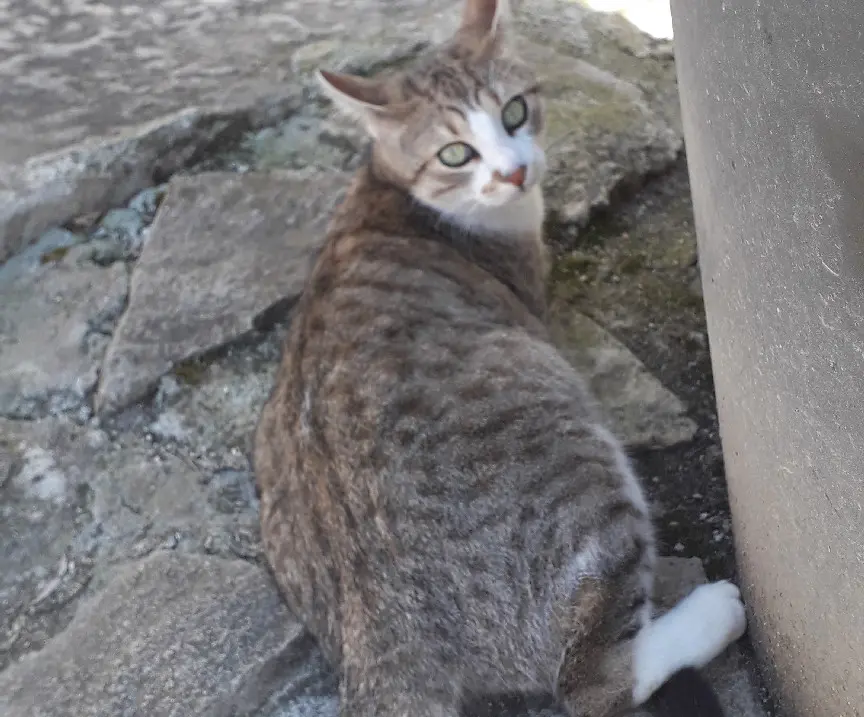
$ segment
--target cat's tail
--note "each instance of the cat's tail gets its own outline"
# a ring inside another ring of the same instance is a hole
[[[672,675],[662,687],[657,690],[643,707],[654,717],[725,717],[718,698],[713,688],[697,669],[685,668]]]

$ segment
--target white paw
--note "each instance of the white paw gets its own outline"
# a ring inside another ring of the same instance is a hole
[[[732,643],[739,639],[746,631],[746,615],[739,588],[727,580],[699,586],[672,611],[681,611],[681,629],[688,632],[689,636],[686,640],[692,651],[693,667],[702,667],[715,658]]]
[[[633,698],[636,706],[643,702],[677,671],[686,667],[701,668],[710,662],[743,634],[746,628],[746,616],[739,589],[728,580],[700,586],[667,613],[644,628],[636,638],[634,645],[634,683]]]

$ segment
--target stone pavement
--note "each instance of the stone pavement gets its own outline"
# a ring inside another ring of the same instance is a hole
[[[0,16],[12,18],[0,31],[0,183],[0,261],[0,316],[0,542],[6,549],[0,561],[0,714],[16,717],[67,715],[240,715],[309,717],[335,714],[334,679],[309,638],[285,610],[263,565],[248,448],[252,431],[271,384],[282,337],[333,205],[357,163],[362,142],[355,128],[333,115],[309,82],[309,70],[319,63],[367,71],[402,61],[455,22],[454,2],[409,0],[316,3],[224,0],[209,3],[0,0]],[[571,235],[622,186],[668,165],[682,148],[673,63],[667,51],[623,21],[558,0],[524,0],[521,10],[522,50],[542,66],[550,99],[549,215],[560,234]],[[651,450],[688,443],[697,429],[686,409],[625,346],[583,315],[554,315],[555,338],[597,393],[615,431],[631,449]],[[714,674],[734,717],[760,715],[740,653],[733,649]],[[665,595],[680,592],[703,578],[699,561],[672,560],[666,565]],[[501,709],[510,714],[551,712],[511,702]]]

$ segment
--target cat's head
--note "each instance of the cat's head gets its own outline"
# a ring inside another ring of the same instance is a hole
[[[545,113],[534,74],[512,53],[504,39],[510,16],[507,0],[465,0],[460,28],[452,39],[419,60],[413,67],[393,75],[369,78],[323,71],[318,74],[324,89],[337,106],[360,120],[375,143],[375,161],[384,165],[389,175],[421,202],[459,223],[470,225],[474,216],[519,200],[539,184],[545,171],[545,156],[542,146]]]

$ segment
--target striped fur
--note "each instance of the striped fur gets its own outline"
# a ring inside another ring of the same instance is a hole
[[[372,81],[330,79],[357,101],[379,100],[375,122],[403,121],[401,137],[393,124],[385,147],[379,139],[332,221],[328,237],[295,315],[274,388],[255,435],[254,461],[261,495],[262,531],[267,558],[289,605],[304,621],[342,675],[342,715],[454,716],[465,693],[519,690],[554,691],[573,716],[602,717],[632,705],[635,692],[634,639],[650,619],[653,536],[644,498],[618,442],[601,426],[581,379],[550,343],[543,321],[545,257],[540,238],[540,216],[511,230],[452,214],[417,195],[425,174],[439,176],[426,124],[440,119],[440,107],[452,105],[467,113],[491,93],[482,78],[499,75],[494,63],[515,67],[498,42],[500,1],[468,0],[464,25],[456,39],[401,76],[386,79],[386,93]],[[381,97],[397,104],[426,103],[427,115],[387,109]]]

